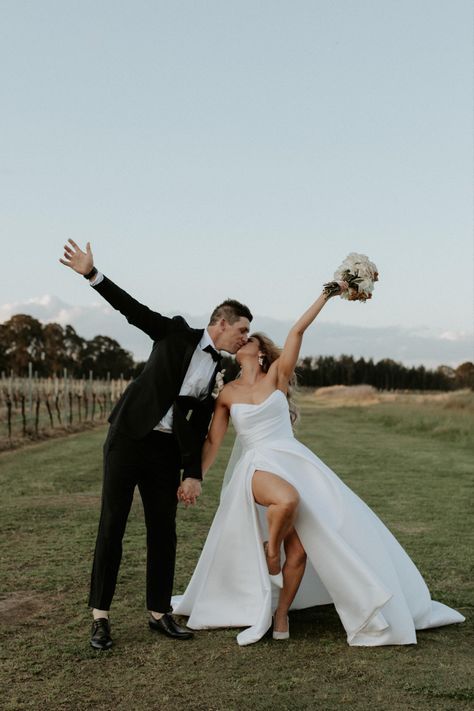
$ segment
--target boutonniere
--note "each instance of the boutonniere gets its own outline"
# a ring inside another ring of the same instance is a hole
[[[225,369],[222,370],[217,372],[214,387],[211,394],[214,399],[216,399],[219,395],[224,386],[224,377]]]

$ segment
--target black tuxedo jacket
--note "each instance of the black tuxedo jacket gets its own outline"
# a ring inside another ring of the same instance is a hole
[[[203,400],[192,397],[178,395],[193,354],[205,330],[191,328],[182,316],[169,318],[150,310],[105,277],[95,288],[112,306],[123,314],[130,323],[148,334],[154,343],[148,360],[142,372],[127,388],[112,411],[108,421],[118,430],[133,439],[140,439],[147,435],[173,405],[173,429],[180,446],[184,475],[202,479],[201,458],[202,446],[207,433],[215,402],[211,395],[218,367],[217,363],[210,385],[207,397]]]

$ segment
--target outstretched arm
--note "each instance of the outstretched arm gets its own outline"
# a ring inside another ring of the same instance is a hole
[[[330,297],[324,291],[318,298],[303,314],[296,322],[290,331],[285,342],[283,350],[277,364],[278,369],[277,373],[278,385],[284,389],[286,388],[295,368],[299,355],[304,333],[308,327],[312,324]],[[341,289],[340,293],[348,288],[346,282],[339,282]]]
[[[171,330],[185,325],[184,319],[177,317],[171,319],[151,310],[136,300],[106,277],[103,277],[101,282],[93,286],[112,306],[123,314],[130,323],[146,333],[154,340],[160,340]],[[82,251],[74,241],[70,239],[64,247],[64,259],[58,260],[63,264],[83,276],[87,275],[93,270],[94,264],[90,243],[86,243],[86,252]],[[95,275],[90,278],[91,283],[95,280]]]

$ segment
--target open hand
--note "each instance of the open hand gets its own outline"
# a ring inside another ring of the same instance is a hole
[[[184,503],[186,508],[190,505],[194,505],[201,493],[201,484],[200,480],[188,477],[183,480],[181,485],[178,489],[177,494],[178,500]]]
[[[64,259],[58,259],[62,264],[69,267],[78,273],[84,275],[88,274],[92,269],[94,264],[93,261],[93,257],[89,241],[86,245],[86,252],[83,252],[79,247],[72,239],[67,239],[71,246],[67,244],[64,247]]]

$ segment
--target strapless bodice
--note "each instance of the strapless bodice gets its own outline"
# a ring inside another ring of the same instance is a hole
[[[230,411],[235,430],[240,437],[244,447],[252,448],[264,445],[274,440],[293,438],[293,434],[289,412],[287,398],[281,390],[275,390],[262,402],[258,404],[238,403],[231,405]]]

